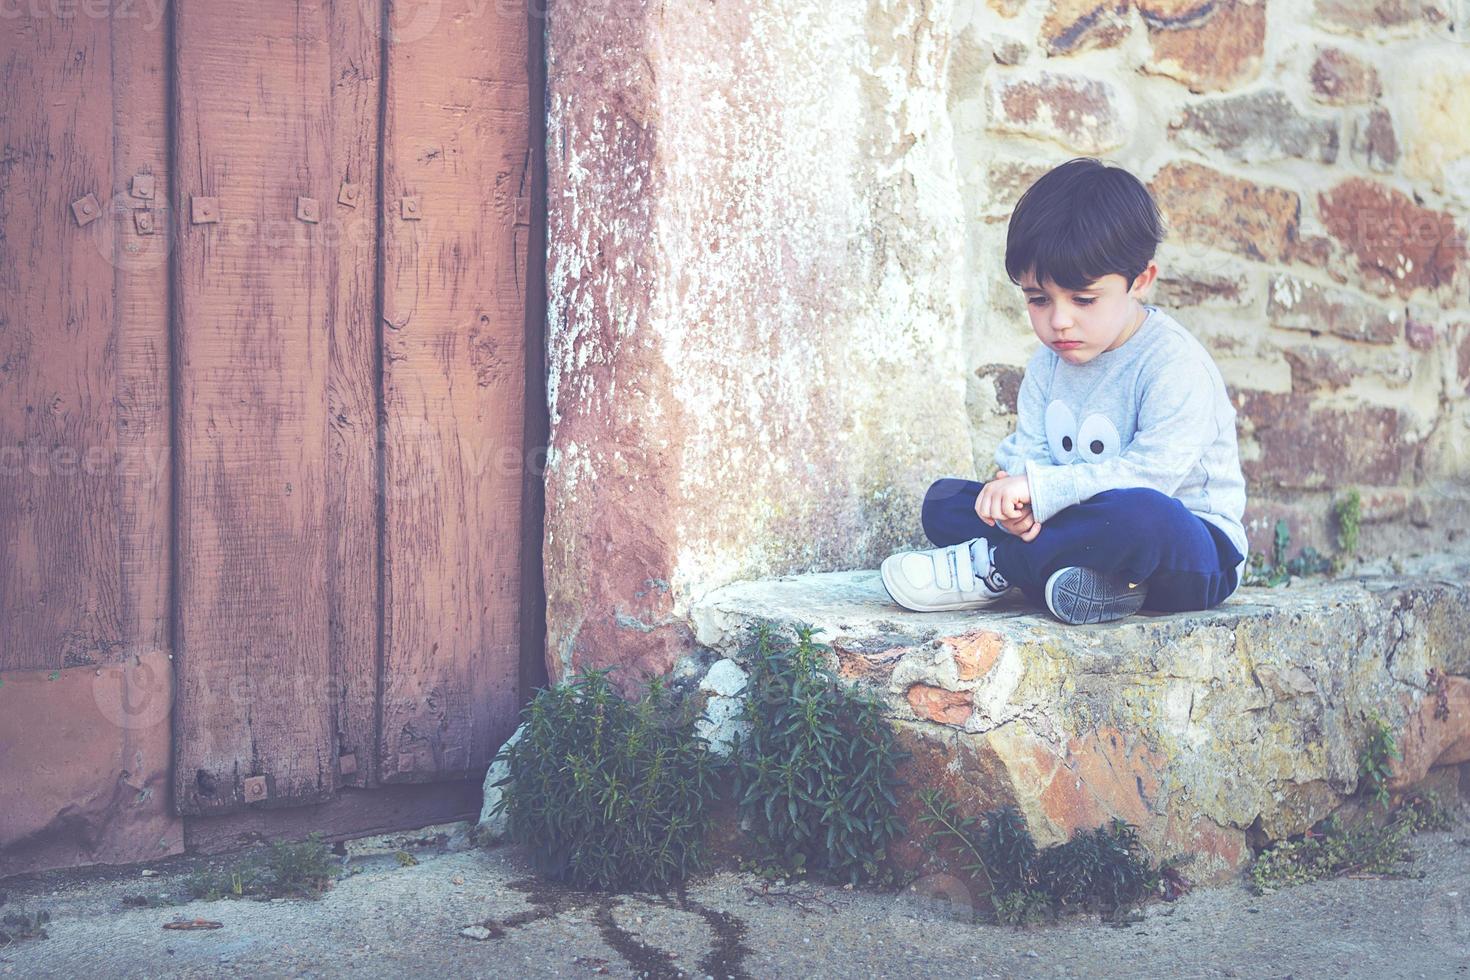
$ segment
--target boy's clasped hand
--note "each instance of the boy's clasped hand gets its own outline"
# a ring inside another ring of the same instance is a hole
[[[1030,504],[1030,494],[1029,481],[1025,475],[1010,476],[1005,470],[997,470],[995,477],[984,485],[976,501],[976,514],[989,525],[994,526],[998,523],[1003,529],[1027,542],[1034,540],[1041,530],[1042,524],[1035,520]]]

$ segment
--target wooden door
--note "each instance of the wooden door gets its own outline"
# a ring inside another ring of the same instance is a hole
[[[126,462],[96,478],[0,468],[0,670],[113,662],[148,644],[173,653],[173,807],[181,815],[300,804],[330,798],[342,787],[477,778],[510,731],[540,656],[538,568],[540,389],[538,230],[532,187],[532,38],[525,8],[460,0],[415,7],[401,24],[376,0],[236,4],[175,0],[164,22],[27,14],[7,37],[2,57],[10,90],[27,95],[6,107],[0,264],[7,279],[0,319],[0,453],[55,457],[99,446]]]

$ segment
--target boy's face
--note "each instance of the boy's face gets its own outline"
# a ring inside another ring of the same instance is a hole
[[[1038,285],[1031,270],[1021,277],[1031,324],[1038,338],[1068,363],[1083,364],[1105,351],[1114,349],[1126,341],[1143,321],[1145,314],[1141,306],[1157,274],[1157,265],[1151,262],[1131,286],[1122,274],[1109,274],[1079,290],[1065,290],[1050,280]]]

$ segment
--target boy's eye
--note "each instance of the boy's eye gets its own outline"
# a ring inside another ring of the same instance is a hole
[[[1074,297],[1073,302],[1079,306],[1090,306],[1096,301],[1096,297]],[[1044,305],[1048,302],[1048,298],[1043,296],[1033,296],[1028,298],[1029,305],[1036,306],[1040,306]]]

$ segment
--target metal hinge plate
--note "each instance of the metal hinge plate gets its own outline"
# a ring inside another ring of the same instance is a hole
[[[101,216],[101,208],[93,193],[88,193],[83,197],[71,203],[71,208],[78,225],[85,226]]]
[[[267,776],[248,776],[244,781],[244,794],[247,802],[255,802],[267,799],[268,795]]]

